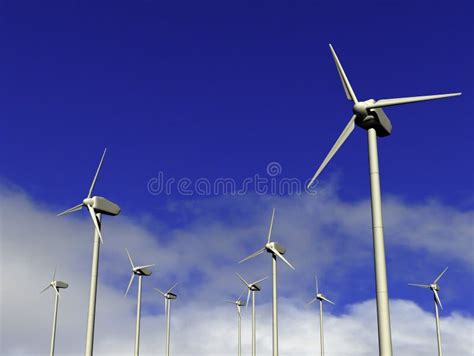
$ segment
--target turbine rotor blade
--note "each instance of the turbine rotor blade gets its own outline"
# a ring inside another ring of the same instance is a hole
[[[56,286],[54,285],[52,286],[55,291],[55,293],[56,293],[59,298],[60,296],[59,292]]]
[[[286,258],[275,249],[272,249],[272,252],[276,255],[291,268],[294,270],[296,269],[291,265],[291,263],[290,262],[286,260]]]
[[[332,158],[343,144],[349,136],[353,131],[355,126],[355,121],[356,115],[353,115],[337,140],[316,172],[307,186],[307,188],[311,187],[311,186]]]
[[[459,96],[463,93],[451,93],[447,94],[431,95],[423,96],[405,97],[401,98],[385,99],[378,100],[373,104],[368,104],[367,109],[377,108],[381,108],[391,106],[407,104],[432,100],[440,99],[457,96]]]
[[[275,212],[275,208],[273,208],[272,212],[272,216],[270,225],[267,237],[267,244],[270,243],[272,231],[274,219]]]
[[[246,302],[246,309],[247,309],[249,302],[250,294],[251,292],[249,288],[248,290]]]
[[[92,219],[94,225],[99,236],[101,243],[102,244],[103,244],[103,240],[100,229],[96,214],[95,213],[94,209],[91,206],[87,205],[88,210]]]
[[[44,293],[47,289],[51,287],[51,284],[49,284],[49,285],[42,290],[41,290],[40,294]]]
[[[103,162],[107,149],[108,148],[105,148],[102,156],[98,167],[97,169],[91,185],[89,191],[87,198],[90,198],[92,195],[93,190],[95,186],[98,175],[101,168],[101,166]]]
[[[433,282],[433,284],[436,284],[448,269],[448,267],[446,267],[436,278]]]
[[[128,286],[125,293],[125,295],[126,297],[128,293],[133,281],[135,275],[136,274],[132,273]]]
[[[327,302],[331,303],[331,304],[335,305],[335,303],[324,296],[321,296],[323,297],[321,298]]]
[[[250,285],[240,274],[236,272],[236,274],[241,281],[248,287],[250,287]]]
[[[311,300],[311,301],[306,304],[306,306],[308,306],[312,304],[318,300],[316,297],[315,298]]]
[[[317,294],[319,294],[318,278],[317,276],[316,276],[315,275],[316,289]]]
[[[408,283],[408,285],[417,287],[426,288],[430,288],[430,285],[422,284],[418,284]]]
[[[168,289],[167,293],[171,292],[178,284],[178,282],[177,282],[169,289]]]
[[[347,98],[346,99],[351,100],[355,103],[359,102],[358,101],[354,92],[347,77],[343,68],[331,44],[329,44],[330,49],[332,53],[337,69]]]
[[[257,256],[261,254],[265,251],[265,248],[261,248],[261,249],[248,256],[237,263],[241,263]]]
[[[246,290],[242,291],[242,292],[238,298],[237,301],[241,301],[241,297],[242,297],[245,291]]]
[[[254,285],[263,281],[269,278],[268,276],[267,276],[263,278],[251,283],[250,285]]]
[[[52,279],[52,281],[55,281],[55,277],[57,268],[56,266],[53,272]]]
[[[82,203],[81,203],[77,205],[58,214],[57,215],[57,216],[61,216],[67,214],[73,213],[73,212],[81,210],[84,204]]]
[[[160,293],[163,297],[166,297],[166,294],[159,289],[157,288],[155,288],[153,289]]]
[[[129,261],[131,265],[132,269],[135,269],[135,267],[133,263],[132,259],[127,248],[125,248]]]
[[[435,301],[439,306],[442,310],[443,308],[443,307],[440,299],[438,294],[436,290],[432,291],[434,292]]]

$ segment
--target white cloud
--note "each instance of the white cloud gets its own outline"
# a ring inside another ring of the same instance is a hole
[[[318,351],[317,309],[304,309],[303,303],[309,299],[308,288],[312,288],[312,273],[330,270],[335,279],[329,286],[331,293],[336,294],[335,283],[347,282],[347,276],[354,265],[367,266],[371,273],[370,215],[367,201],[352,204],[342,201],[330,191],[316,197],[265,199],[246,198],[233,221],[219,219],[222,206],[228,207],[230,202],[214,201],[187,202],[187,210],[200,213],[200,218],[192,219],[180,229],[171,229],[159,221],[157,232],[152,234],[126,215],[115,218],[106,217],[104,223],[104,243],[101,257],[96,339],[96,354],[130,354],[133,350],[135,301],[133,288],[129,298],[122,298],[130,273],[124,250],[127,246],[138,264],[157,263],[154,274],[144,281],[142,352],[152,354],[164,351],[163,300],[151,287],[165,288],[179,280],[178,299],[173,305],[173,333],[172,338],[174,354],[191,355],[215,355],[232,354],[235,350],[236,327],[235,309],[220,302],[240,294],[242,286],[232,273],[237,270],[253,279],[270,274],[268,256],[261,256],[251,262],[240,265],[234,263],[259,247],[264,241],[271,205],[278,206],[274,238],[288,247],[288,258],[298,267],[295,273],[282,265],[280,269],[280,346],[282,355],[309,355]],[[58,264],[58,277],[70,283],[60,302],[57,354],[83,354],[92,242],[92,226],[85,213],[58,218],[49,206],[33,202],[26,194],[1,188],[0,192],[1,220],[1,355],[40,355],[48,353],[52,311],[52,293],[38,294],[48,282],[53,269]],[[388,235],[396,231],[399,238],[388,243],[412,250],[419,250],[453,259],[472,268],[472,212],[465,213],[433,202],[412,207],[391,197],[384,204]],[[356,296],[344,306],[328,307],[326,317],[327,355],[375,355],[377,348],[375,308],[372,300],[363,301]],[[405,300],[395,300],[391,303],[394,350],[397,355],[433,355],[436,349],[433,315],[412,302]],[[443,315],[442,328],[446,354],[461,355],[472,353],[474,349],[472,338],[473,317],[455,312]],[[258,299],[259,351],[268,354],[271,346],[271,313],[269,285],[265,285]],[[244,352],[250,351],[250,320],[247,312],[244,318]],[[447,236],[454,238],[455,249],[447,245]],[[455,222],[455,237],[447,226]],[[297,296],[294,289],[304,284]],[[330,314],[343,309],[343,314]]]

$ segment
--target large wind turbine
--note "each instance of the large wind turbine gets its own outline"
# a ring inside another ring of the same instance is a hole
[[[139,355],[140,331],[141,306],[142,279],[143,276],[149,276],[153,273],[150,268],[154,266],[154,264],[141,266],[135,266],[131,257],[127,249],[126,250],[127,255],[132,268],[132,272],[130,280],[128,286],[126,290],[125,295],[126,296],[133,282],[135,275],[138,275],[138,289],[137,302],[136,329],[135,346],[134,355],[137,356]]]
[[[55,300],[54,307],[53,322],[51,338],[50,352],[50,356],[54,356],[55,344],[56,330],[57,318],[58,306],[60,294],[59,293],[59,289],[63,289],[68,288],[68,283],[61,281],[55,279],[56,268],[53,273],[51,282],[39,293],[45,292],[48,288],[53,288],[55,292]]]
[[[273,224],[274,221],[275,209],[273,209],[272,214],[270,225],[268,233],[267,242],[264,247],[240,261],[240,263],[255,257],[261,254],[266,251],[272,255],[272,305],[273,303],[272,322],[273,356],[278,356],[278,321],[277,298],[277,257],[281,259],[287,265],[294,270],[294,268],[282,255],[287,251],[283,246],[275,242],[271,241],[271,237]]]
[[[324,356],[324,341],[323,320],[323,301],[325,301],[335,305],[335,303],[330,300],[325,296],[323,294],[319,292],[318,279],[316,275],[315,279],[316,283],[316,295],[314,299],[313,299],[307,304],[308,306],[318,300],[319,301],[320,321],[320,340],[321,356]]]
[[[118,215],[120,212],[120,207],[107,199],[99,196],[92,196],[93,192],[100,169],[106,153],[106,149],[105,149],[94,177],[87,196],[81,203],[57,215],[59,216],[81,210],[85,206],[88,210],[95,228],[94,236],[92,262],[90,286],[90,291],[88,313],[88,317],[86,337],[86,345],[85,356],[92,356],[93,352],[95,318],[97,289],[98,271],[99,263],[100,245],[103,241],[101,231],[101,218],[102,214],[114,216]]]
[[[440,289],[438,283],[441,278],[448,269],[448,267],[446,267],[435,279],[432,283],[428,285],[420,284],[409,284],[409,285],[418,287],[431,289],[433,293],[436,324],[437,340],[438,356],[442,356],[442,347],[441,342],[440,325],[438,305],[442,309],[443,309],[441,301],[439,297],[438,293]]]
[[[172,287],[165,292],[163,292],[160,290],[156,288],[154,289],[157,291],[164,297],[165,305],[165,312],[167,320],[166,335],[166,356],[170,356],[170,318],[171,300],[173,300],[177,299],[177,295],[176,294],[171,292],[176,286],[179,283],[175,283]]]
[[[374,252],[378,327],[379,349],[379,355],[387,356],[392,355],[392,347],[386,269],[383,228],[380,185],[377,144],[377,136],[382,137],[390,135],[392,130],[391,122],[383,111],[385,107],[445,98],[461,95],[461,93],[457,93],[389,99],[358,101],[341,64],[332,46],[329,45],[346,94],[347,99],[353,101],[353,115],[308,185],[311,186],[325,167],[354,129],[356,125],[368,131],[368,143],[370,174],[372,221]]]
[[[250,294],[252,294],[252,355],[255,356],[256,354],[256,323],[255,300],[255,292],[262,290],[258,283],[259,283],[269,278],[267,277],[263,278],[251,283],[247,282],[240,274],[236,273],[239,278],[242,282],[247,287],[248,291],[247,296],[246,307],[248,306]]]
[[[242,292],[238,299],[234,301],[226,301],[226,303],[234,304],[235,305],[237,309],[238,319],[238,337],[237,341],[238,349],[238,356],[241,356],[241,307],[246,305],[241,301],[241,298],[244,292]]]

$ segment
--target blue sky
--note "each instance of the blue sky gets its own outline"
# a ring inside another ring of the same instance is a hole
[[[96,191],[121,204],[125,220],[143,229],[167,246],[173,245],[173,236],[206,232],[206,225],[224,234],[222,226],[230,226],[229,239],[245,235],[245,247],[238,252],[252,252],[260,243],[252,243],[249,236],[264,236],[272,205],[276,207],[282,230],[291,234],[290,225],[299,228],[304,236],[322,240],[317,249],[305,257],[305,239],[275,231],[290,249],[293,243],[302,254],[292,258],[306,260],[314,257],[313,270],[334,271],[334,283],[328,286],[332,292],[355,278],[360,285],[356,296],[337,295],[342,306],[374,297],[370,233],[354,264],[330,262],[319,264],[318,259],[341,249],[343,257],[350,255],[343,238],[363,234],[359,229],[370,215],[366,205],[369,194],[365,132],[358,128],[323,173],[318,184],[316,197],[303,197],[248,194],[244,197],[212,196],[152,195],[147,188],[148,182],[162,171],[166,177],[197,179],[234,178],[238,183],[257,174],[265,176],[268,162],[277,162],[283,168],[280,177],[309,179],[351,116],[351,104],[346,99],[327,44],[332,42],[359,99],[384,98],[462,91],[462,97],[386,109],[394,127],[392,136],[379,140],[383,198],[388,207],[386,238],[389,270],[394,272],[390,287],[397,299],[413,300],[422,308],[431,312],[430,299],[420,291],[407,289],[408,278],[432,278],[449,263],[451,270],[446,276],[448,307],[472,317],[472,290],[454,282],[466,277],[472,286],[472,218],[474,203],[472,157],[473,47],[472,5],[470,1],[384,1],[334,2],[312,1],[288,2],[157,1],[49,2],[18,1],[0,3],[0,28],[3,34],[0,49],[0,83],[1,121],[0,180],[3,191],[18,190],[50,215],[79,202],[85,195],[104,145],[109,149]],[[323,203],[345,222],[331,221],[331,210],[318,226],[310,225],[313,218],[308,212],[324,213]],[[301,273],[306,293],[311,293],[313,271]],[[189,267],[189,292],[201,285],[190,277],[198,272]],[[333,234],[339,244],[325,250],[324,241]],[[346,216],[359,211],[368,214],[360,219]],[[448,239],[453,230],[453,246],[435,239]],[[227,267],[228,255],[214,265]],[[357,225],[352,235],[348,221]],[[282,296],[289,297],[291,291],[283,289]]]

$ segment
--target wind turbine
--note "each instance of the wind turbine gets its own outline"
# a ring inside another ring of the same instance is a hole
[[[57,318],[58,306],[60,294],[59,293],[59,289],[64,289],[68,288],[68,283],[61,281],[55,279],[56,268],[53,273],[51,282],[39,293],[45,292],[48,288],[53,288],[55,292],[55,299],[53,319],[52,333],[51,338],[50,355],[52,356],[54,355],[55,345],[56,330]]]
[[[335,305],[335,303],[330,300],[325,296],[321,293],[319,291],[318,283],[318,279],[316,275],[315,279],[316,283],[316,295],[314,299],[313,299],[307,304],[308,306],[318,300],[319,301],[320,321],[320,340],[321,356],[324,356],[324,342],[323,321],[323,301],[325,301]]]
[[[142,278],[144,276],[149,276],[153,273],[150,268],[154,266],[154,264],[141,266],[135,266],[129,253],[127,249],[125,249],[130,263],[132,268],[132,272],[130,280],[128,286],[126,290],[125,295],[126,296],[133,282],[135,275],[138,275],[138,289],[137,304],[136,327],[135,348],[134,355],[139,356],[140,327],[141,307]]]
[[[228,303],[236,305],[238,317],[238,356],[241,356],[241,307],[246,305],[241,301],[241,298],[244,292],[242,292],[238,299],[234,301],[226,301],[226,303]]]
[[[92,356],[93,352],[95,318],[97,289],[98,271],[99,263],[100,245],[103,241],[101,231],[101,218],[102,214],[113,216],[120,214],[120,208],[119,206],[103,197],[92,195],[100,169],[104,159],[107,149],[105,149],[89,190],[87,197],[79,204],[57,215],[59,216],[75,212],[80,210],[85,206],[88,210],[95,228],[94,236],[92,262],[90,286],[90,291],[88,313],[88,317],[86,337],[86,347],[85,356]]]
[[[273,209],[272,214],[270,225],[267,238],[267,242],[264,247],[240,261],[240,263],[255,257],[261,254],[266,251],[272,255],[272,303],[273,307],[272,318],[272,322],[273,356],[278,356],[278,325],[277,290],[277,257],[281,259],[287,265],[294,270],[294,267],[287,261],[283,255],[286,251],[284,247],[276,242],[271,241],[271,237],[273,224],[274,221],[275,209]]]
[[[252,355],[255,356],[256,354],[256,323],[255,300],[255,292],[262,290],[261,289],[259,283],[269,278],[267,277],[263,278],[251,283],[247,282],[240,274],[236,273],[238,277],[247,288],[248,290],[247,296],[246,307],[248,306],[249,302],[250,294],[252,294]]]
[[[170,318],[171,300],[173,300],[177,299],[177,295],[176,294],[171,292],[176,286],[179,283],[175,283],[172,287],[165,292],[163,292],[160,290],[156,288],[154,289],[157,291],[164,297],[165,301],[165,313],[167,318],[166,339],[166,355],[169,356],[170,354]]]
[[[368,131],[368,143],[370,174],[372,222],[375,270],[379,349],[379,355],[387,356],[392,355],[392,347],[386,269],[382,214],[380,184],[377,144],[377,136],[382,137],[390,135],[392,130],[391,122],[383,111],[385,107],[445,98],[461,95],[461,93],[457,93],[389,99],[358,101],[341,64],[332,46],[329,45],[339,73],[347,99],[353,102],[353,115],[308,185],[309,188],[355,128],[356,125]]]
[[[438,282],[444,274],[448,269],[447,266],[435,279],[432,283],[428,285],[420,284],[410,284],[408,285],[424,288],[431,289],[433,293],[434,300],[435,316],[436,322],[437,342],[438,352],[438,356],[442,356],[441,336],[440,331],[440,325],[438,305],[442,309],[443,309],[441,301],[439,297],[438,293],[440,289]]]

